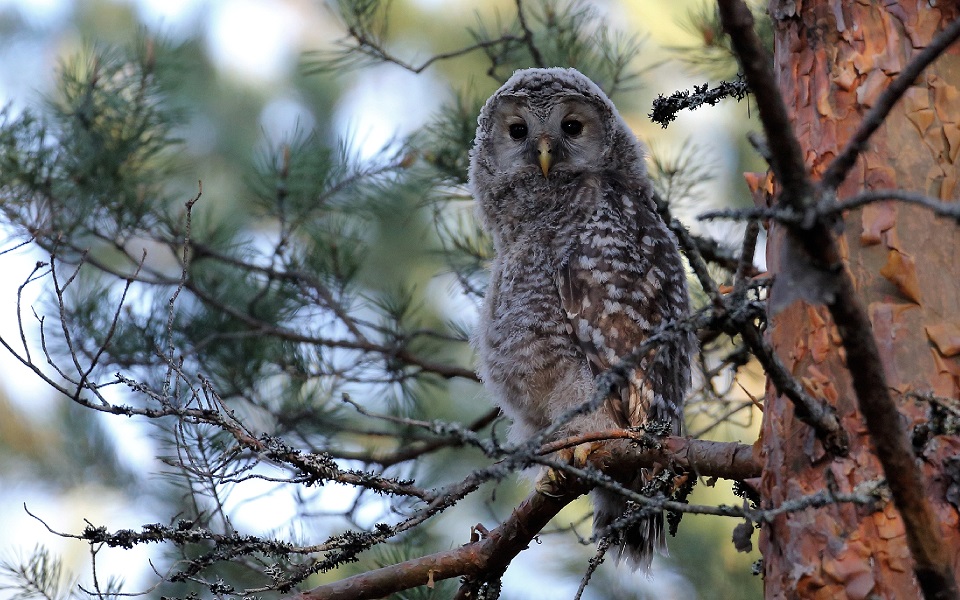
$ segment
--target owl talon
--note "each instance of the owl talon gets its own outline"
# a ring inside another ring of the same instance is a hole
[[[602,448],[602,444],[597,442],[578,444],[573,450],[573,454],[571,464],[578,468],[583,468],[587,466],[590,458],[592,455]]]
[[[554,455],[559,462],[566,463],[580,470],[588,465],[591,457],[603,448],[603,444],[598,442],[578,444],[572,448],[567,448],[557,451]],[[561,469],[548,468],[536,483],[536,492],[552,497],[562,496],[570,487],[571,477]]]
[[[568,480],[567,476],[563,471],[552,468],[548,468],[536,482],[536,491],[544,495],[555,498],[563,495],[563,491],[567,484]],[[555,457],[560,462],[572,464],[574,454],[571,449],[567,448],[555,452]]]
[[[562,472],[556,470],[551,468],[546,470],[542,476],[537,481],[535,485],[536,492],[549,497],[556,498],[563,496],[562,492],[565,481],[565,477]]]

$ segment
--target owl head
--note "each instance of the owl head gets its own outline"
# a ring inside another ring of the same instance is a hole
[[[586,76],[571,68],[536,68],[516,71],[487,101],[481,110],[470,165],[469,178],[474,197],[478,200],[480,216],[491,231],[498,229],[492,221],[513,214],[517,217],[542,215],[545,210],[565,208],[551,203],[562,202],[566,195],[555,192],[569,187],[585,176],[610,177],[641,180],[646,176],[641,146],[604,92]]]

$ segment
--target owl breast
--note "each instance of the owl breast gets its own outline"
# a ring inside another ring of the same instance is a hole
[[[569,324],[561,307],[552,270],[535,257],[506,257],[499,258],[494,266],[483,314],[485,326],[479,328],[475,342],[481,360],[479,374],[501,407],[514,421],[511,438],[522,439],[547,425],[577,398],[584,398],[592,384],[592,378],[587,365],[569,333]]]
[[[617,254],[629,253],[630,240],[636,238],[637,230],[627,231],[636,221],[632,219],[614,218],[601,185],[591,177],[585,177],[567,189],[559,211],[544,211],[515,227],[516,237],[502,239],[491,271],[491,279],[474,342],[480,358],[479,373],[497,403],[515,421],[510,436],[515,440],[522,439],[550,424],[566,411],[588,400],[593,392],[593,373],[573,330],[569,314],[563,305],[558,285],[560,273],[571,259],[571,249],[588,242],[609,243]],[[602,411],[569,425],[566,430],[612,425]],[[598,287],[610,283],[597,280]]]

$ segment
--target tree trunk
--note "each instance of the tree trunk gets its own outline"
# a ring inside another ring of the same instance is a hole
[[[907,432],[912,432],[928,490],[955,566],[960,565],[960,438],[950,434],[960,431],[960,227],[921,208],[887,201],[845,214],[840,242],[864,306],[868,308],[890,389],[898,402]],[[771,2],[775,34],[775,64],[785,102],[793,110],[795,128],[815,179],[843,147],[881,91],[932,37],[959,14],[956,2],[849,2],[809,0]],[[768,334],[782,361],[810,393],[833,405],[850,437],[850,457],[836,459],[825,454],[810,428],[795,418],[792,405],[771,388],[767,395],[762,435],[765,464],[760,491],[768,507],[833,486],[839,492],[852,492],[860,483],[882,478],[845,366],[838,335],[826,309],[796,302],[772,318]],[[902,523],[891,502],[879,512],[842,504],[783,515],[762,530],[766,598],[905,599],[920,598]],[[923,73],[872,139],[838,193],[841,200],[866,189],[902,188],[945,200],[957,199],[960,144],[960,51],[955,46]],[[785,231],[773,224],[768,237],[768,268],[776,274]]]

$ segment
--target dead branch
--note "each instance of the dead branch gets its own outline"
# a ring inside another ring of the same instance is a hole
[[[743,304],[743,295],[734,293],[728,302],[720,293],[707,268],[691,236],[684,226],[674,219],[670,225],[686,255],[697,278],[704,290],[710,298],[719,319],[729,321],[730,327],[740,334],[762,365],[779,392],[784,395],[794,404],[797,417],[812,428],[827,451],[839,457],[848,453],[848,439],[835,413],[828,404],[807,394],[800,383],[790,374],[775,355],[772,349],[763,340],[752,319],[737,316]],[[746,273],[741,267],[745,259],[741,257],[736,273]]]

